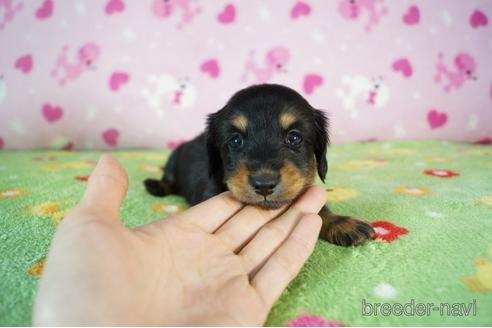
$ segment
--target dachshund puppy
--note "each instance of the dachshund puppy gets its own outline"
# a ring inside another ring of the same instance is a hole
[[[228,190],[241,202],[269,209],[278,208],[291,202],[305,190],[314,180],[317,173],[323,182],[327,172],[326,152],[329,141],[327,130],[327,119],[322,111],[315,109],[297,92],[284,86],[272,84],[263,84],[249,87],[236,93],[222,109],[208,117],[207,130],[193,140],[182,145],[175,150],[167,162],[162,179],[147,179],[144,183],[148,192],[156,196],[174,194],[183,195],[192,206],[222,192]],[[332,214],[326,206],[319,213],[323,221],[320,238],[335,244],[345,246],[357,245],[371,238],[374,231],[368,223],[356,218]]]

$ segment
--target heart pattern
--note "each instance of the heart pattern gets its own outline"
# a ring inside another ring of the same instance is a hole
[[[474,28],[484,27],[487,26],[488,22],[488,18],[483,12],[479,10],[475,10],[470,17],[470,25]]]
[[[408,25],[414,25],[419,23],[420,21],[420,12],[419,7],[413,5],[409,7],[407,11],[402,18],[404,23]]]
[[[130,80],[130,76],[128,73],[124,72],[113,72],[111,75],[109,82],[109,86],[112,91],[118,91],[122,85],[125,85]]]
[[[218,14],[217,18],[220,23],[224,24],[228,24],[234,22],[236,14],[236,9],[234,5],[232,4],[227,4],[222,11]]]
[[[45,0],[40,7],[36,10],[35,15],[38,19],[43,20],[48,18],[52,16],[53,12],[54,6],[53,0]]]
[[[212,78],[216,78],[219,76],[220,72],[220,68],[217,60],[215,59],[211,59],[204,61],[200,66],[201,71],[207,74]]]
[[[447,123],[448,119],[448,115],[444,112],[440,112],[435,109],[431,109],[428,113],[427,116],[427,120],[429,125],[431,129],[435,129],[439,128],[443,126]]]
[[[402,73],[404,77],[411,77],[413,73],[413,69],[410,62],[407,58],[401,58],[396,60],[395,60],[392,65],[392,69],[396,72],[398,72]]]
[[[42,114],[45,119],[50,123],[53,123],[59,121],[62,117],[64,112],[62,108],[59,106],[53,106],[49,103],[45,103],[42,107]]]
[[[28,54],[20,57],[15,61],[15,68],[19,70],[23,73],[26,74],[30,72],[33,66],[33,60],[32,56]]]
[[[323,78],[321,75],[317,74],[307,74],[304,78],[303,85],[303,89],[305,93],[309,95],[313,93],[315,89],[322,85],[323,83]]]
[[[290,14],[290,16],[292,19],[296,19],[302,16],[306,16],[310,14],[311,12],[311,7],[307,3],[300,1],[298,1],[292,8]]]
[[[492,9],[479,1],[450,1],[428,5],[424,0],[404,2],[386,0],[282,1],[257,1],[151,0],[146,1],[108,0],[95,1],[75,0],[66,4],[61,0],[8,0],[11,9],[0,7],[0,35],[7,43],[0,47],[0,94],[0,134],[9,147],[61,147],[71,141],[76,148],[94,147],[103,142],[101,133],[110,126],[129,138],[116,138],[118,146],[154,146],[165,145],[171,140],[188,140],[200,131],[204,115],[222,106],[233,93],[252,84],[279,83],[292,87],[320,108],[326,109],[337,120],[331,130],[333,142],[426,138],[445,138],[473,142],[482,138],[492,138],[489,119],[492,102],[492,85],[490,53]],[[84,121],[91,126],[75,137],[58,128],[68,129]],[[366,124],[366,117],[373,122],[384,122],[384,128],[374,130]],[[28,128],[47,137],[23,139]],[[87,90],[91,97],[71,97],[78,90]],[[65,140],[54,145],[49,140],[62,134]],[[183,119],[183,115],[189,115],[181,128],[172,123]],[[155,120],[162,120],[162,130],[152,125]],[[477,99],[477,105],[470,109],[470,99]],[[130,137],[142,132],[140,140]],[[146,22],[137,25],[135,19]],[[349,133],[354,127],[359,133]]]
[[[120,131],[114,128],[110,128],[106,130],[101,134],[101,135],[104,142],[108,145],[112,147],[116,147],[118,144],[118,140],[120,136]]]
[[[105,12],[107,15],[111,15],[115,13],[120,13],[124,11],[125,7],[125,3],[121,0],[109,0],[106,5],[105,8]]]

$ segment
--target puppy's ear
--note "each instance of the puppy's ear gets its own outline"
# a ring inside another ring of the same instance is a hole
[[[206,142],[207,150],[208,154],[209,176],[221,182],[223,175],[223,166],[219,148],[219,132],[218,128],[219,122],[219,113],[214,113],[209,115],[207,119],[206,138]]]
[[[328,167],[326,156],[327,148],[329,144],[328,126],[329,124],[328,119],[323,111],[314,109],[315,140],[314,147],[314,152],[317,163],[317,169],[320,179],[324,182],[327,173]]]

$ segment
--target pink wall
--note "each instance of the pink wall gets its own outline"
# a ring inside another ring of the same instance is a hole
[[[379,1],[373,0],[334,1],[294,0],[259,1],[245,0],[139,0],[70,1],[52,0],[0,0],[0,148],[63,147],[89,148],[126,147],[160,147],[193,137],[203,129],[206,114],[218,110],[236,90],[257,82],[274,82],[289,85],[304,94],[313,105],[329,112],[332,122],[331,134],[334,143],[373,139],[448,139],[474,142],[492,137],[492,0]]]

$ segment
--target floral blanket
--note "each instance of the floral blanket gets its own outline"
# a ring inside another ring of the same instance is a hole
[[[372,241],[360,247],[344,248],[319,241],[312,256],[299,275],[284,293],[270,314],[267,325],[314,326],[353,325],[492,325],[492,147],[432,141],[418,142],[390,142],[336,145],[328,149],[329,170],[326,188],[331,209],[337,213],[361,216],[371,221],[377,233]],[[87,178],[101,153],[66,151],[2,151],[0,158],[0,325],[30,325],[31,307],[48,248],[58,223],[82,195]],[[188,206],[180,196],[156,198],[145,193],[142,182],[146,177],[160,177],[162,165],[171,151],[114,151],[129,173],[130,188],[122,208],[124,224],[133,227],[184,210]]]

